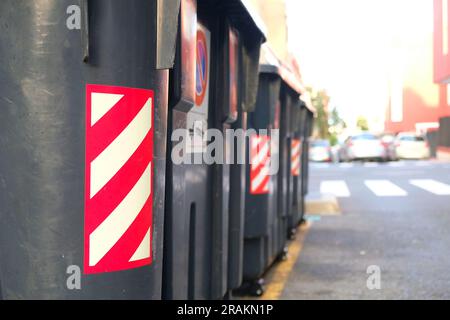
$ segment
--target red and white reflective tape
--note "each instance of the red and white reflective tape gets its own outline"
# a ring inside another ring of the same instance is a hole
[[[298,176],[300,175],[301,151],[301,143],[300,139],[293,139],[291,143],[291,174],[294,176]]]
[[[266,194],[269,192],[270,172],[270,140],[269,136],[263,135],[253,135],[250,140],[250,160],[251,164],[250,169],[250,194]]]
[[[152,199],[153,125],[153,91],[141,89],[95,85],[86,85],[86,160],[85,183],[85,243],[84,272],[88,274],[124,270],[151,264],[152,260],[151,249]]]

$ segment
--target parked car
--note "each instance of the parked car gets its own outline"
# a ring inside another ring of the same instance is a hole
[[[382,134],[380,138],[382,143],[385,148],[386,152],[386,159],[389,161],[393,161],[397,160],[396,152],[395,139],[396,138],[394,134],[386,133]]]
[[[396,153],[396,157],[403,159],[426,159],[430,157],[430,149],[429,144],[425,136],[412,133],[405,132],[398,134],[395,140]]]
[[[313,140],[310,145],[309,156],[309,157],[311,161],[320,162],[330,162],[332,159],[331,148],[330,144],[328,140]]]
[[[341,149],[340,156],[341,161],[368,160],[374,160],[385,161],[387,158],[387,154],[386,149],[382,142],[380,138],[373,134],[367,132],[358,134],[348,137],[345,142]]]

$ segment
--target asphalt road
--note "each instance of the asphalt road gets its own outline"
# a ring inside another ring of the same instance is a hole
[[[371,163],[367,164],[310,164],[310,195],[322,193],[333,194],[337,197],[342,215],[313,217],[314,221],[307,235],[300,255],[290,275],[282,295],[281,299],[450,299],[450,164],[431,161],[402,161],[386,164]],[[377,272],[368,274],[367,270],[370,265],[380,269],[379,278]],[[370,276],[372,290],[368,288],[367,281]]]

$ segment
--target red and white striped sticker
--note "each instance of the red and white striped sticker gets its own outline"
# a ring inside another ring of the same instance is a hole
[[[84,262],[84,270],[86,274],[109,272],[134,268],[151,264],[152,210],[153,112],[154,99],[152,90],[96,85],[86,85],[86,158],[85,181],[85,212],[84,235],[85,239]]]
[[[291,143],[291,174],[294,176],[299,176],[300,174],[300,169],[301,149],[301,143],[300,139],[293,139]]]
[[[253,135],[250,140],[250,159],[251,163],[250,170],[250,193],[255,195],[260,194],[266,194],[269,192],[270,170],[270,140],[269,136],[265,135]]]

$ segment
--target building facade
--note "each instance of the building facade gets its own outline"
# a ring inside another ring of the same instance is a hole
[[[449,25],[450,23],[450,0],[434,0],[434,25],[433,58],[433,79],[436,84],[440,86],[441,90],[440,101],[439,128],[437,136],[437,154],[438,158],[443,158],[450,159],[450,57],[449,53],[450,33]]]
[[[246,0],[256,11],[262,19],[267,29],[267,42],[270,47],[278,58],[283,61],[286,61],[288,57],[288,50],[287,39],[288,41],[287,30],[286,5],[285,0]]]
[[[447,87],[445,83],[435,81],[435,73],[433,67],[433,61],[435,61],[435,52],[433,48],[436,32],[424,28],[420,33],[416,33],[412,36],[406,34],[395,42],[390,55],[389,77],[389,102],[386,115],[385,131],[395,133],[406,131],[424,133],[436,131],[439,127],[439,119],[443,116],[450,114],[450,108],[447,102]]]

